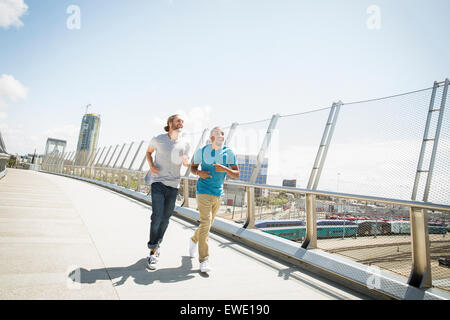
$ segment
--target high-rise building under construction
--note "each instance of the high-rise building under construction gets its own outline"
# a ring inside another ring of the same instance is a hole
[[[85,163],[92,155],[97,147],[98,140],[100,127],[100,115],[92,113],[86,113],[83,117],[81,125],[77,147],[77,156],[75,161],[77,165],[78,164]]]

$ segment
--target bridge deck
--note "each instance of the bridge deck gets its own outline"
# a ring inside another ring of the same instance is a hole
[[[147,246],[151,209],[146,205],[95,185],[63,177],[33,171],[8,169],[8,173],[0,182],[0,299],[205,299],[368,299],[361,295],[320,277],[274,259],[255,250],[214,233],[210,235],[210,259],[213,270],[207,275],[199,272],[199,262],[188,257],[188,240],[196,226],[177,217],[172,217],[161,248],[161,256],[157,271],[146,270]],[[71,281],[68,275],[75,270],[80,270],[71,274],[75,281]]]

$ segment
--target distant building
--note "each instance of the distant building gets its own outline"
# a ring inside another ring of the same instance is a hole
[[[86,113],[83,117],[81,125],[77,147],[77,154],[75,162],[78,164],[84,163],[91,155],[96,149],[99,135],[100,125],[100,115],[92,113]]]
[[[253,155],[236,155],[239,169],[240,175],[239,181],[249,182],[251,175],[256,164],[257,156]],[[255,183],[258,184],[266,184],[267,180],[268,158],[264,158],[264,160],[262,164]]]
[[[285,179],[284,179],[282,183],[282,186],[292,187],[296,187],[296,179],[289,180]]]
[[[46,144],[46,146],[44,156],[51,154],[53,154],[54,156],[55,153],[62,154],[66,151],[65,150],[67,143],[65,140],[56,139],[52,138],[48,138]]]
[[[236,155],[237,159],[238,166],[240,174],[240,178],[234,181],[249,182],[254,168],[256,165],[257,156],[253,155]],[[231,186],[231,185],[224,188],[224,200],[227,205],[231,205],[242,206],[245,202],[246,193],[245,192],[245,188],[237,186]],[[264,160],[262,164],[255,183],[258,184],[266,184],[267,180],[268,158],[264,158]],[[260,197],[266,194],[259,188],[255,188],[255,197]]]

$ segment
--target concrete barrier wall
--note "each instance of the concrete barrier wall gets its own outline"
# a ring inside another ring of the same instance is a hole
[[[4,177],[5,176],[7,172],[6,168],[6,164],[9,159],[9,155],[0,153],[0,179]]]

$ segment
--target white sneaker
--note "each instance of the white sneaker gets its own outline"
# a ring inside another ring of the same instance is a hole
[[[152,270],[156,270],[157,268],[156,263],[157,265],[157,259],[155,255],[150,255],[147,259],[147,264],[149,269]]]
[[[198,250],[198,243],[193,242],[191,238],[189,241],[189,254],[191,258],[195,258],[197,254]]]
[[[206,260],[200,263],[200,271],[203,272],[210,272],[212,269],[209,264],[208,260]]]

